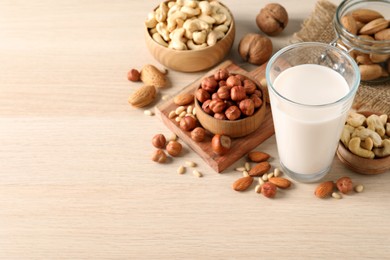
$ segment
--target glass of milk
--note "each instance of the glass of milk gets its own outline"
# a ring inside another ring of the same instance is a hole
[[[277,52],[270,60],[266,68],[266,76],[271,105],[278,151],[281,166],[287,175],[300,182],[315,182],[324,177],[330,170],[335,154],[348,111],[350,109],[360,81],[360,75],[358,67],[354,60],[346,52],[327,44],[311,42],[292,44]]]

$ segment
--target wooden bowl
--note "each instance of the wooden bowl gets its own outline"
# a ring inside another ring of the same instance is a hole
[[[147,27],[145,25],[145,39],[147,47],[156,60],[165,66],[176,71],[187,72],[195,72],[204,70],[212,67],[221,62],[224,57],[228,54],[233,44],[235,36],[235,23],[233,15],[230,13],[232,17],[232,22],[224,38],[220,39],[215,45],[198,50],[174,50],[163,46],[154,41],[149,32]]]
[[[231,121],[232,120],[225,120],[217,119],[210,115],[205,112],[204,111],[195,96],[196,117],[197,115],[198,120],[204,128],[213,134],[223,134],[233,138],[242,137],[247,135],[253,132],[259,128],[261,124],[264,120],[266,111],[266,103],[264,99],[262,104],[253,115],[245,118]]]
[[[378,158],[372,159],[363,158],[354,154],[347,149],[340,140],[336,154],[342,163],[355,172],[362,174],[370,175],[379,174],[383,173],[390,169],[390,156],[382,158]],[[380,115],[380,113],[376,113],[367,111],[357,112],[364,115],[367,117],[372,114],[376,114]],[[389,117],[388,121],[389,123],[390,119]]]

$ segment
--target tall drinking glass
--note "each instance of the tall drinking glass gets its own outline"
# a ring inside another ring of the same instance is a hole
[[[360,75],[358,67],[354,60],[345,52],[331,45],[321,43],[308,42],[291,45],[277,52],[270,60],[266,68],[266,76],[270,98],[279,157],[281,166],[286,174],[297,181],[306,182],[312,182],[320,180],[329,172],[344,124],[360,82]]]

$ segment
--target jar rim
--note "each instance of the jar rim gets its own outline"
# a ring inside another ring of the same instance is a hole
[[[341,38],[343,42],[356,49],[363,52],[372,51],[377,52],[390,53],[390,40],[373,40],[365,39],[361,38],[356,35],[351,33],[342,25],[341,20],[342,16],[352,10],[350,9],[360,4],[365,4],[368,2],[365,0],[345,0],[337,7],[336,12],[334,18],[334,24],[336,32],[336,37]],[[390,0],[371,0],[369,4],[378,3],[388,4],[390,9]]]

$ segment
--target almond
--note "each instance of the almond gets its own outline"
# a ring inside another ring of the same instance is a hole
[[[154,86],[148,85],[146,85],[136,90],[128,99],[128,101],[132,106],[140,108],[145,106],[151,103],[155,98],[156,94],[156,90]]]
[[[147,85],[151,85],[157,88],[162,88],[166,86],[167,82],[165,73],[164,73],[159,70],[154,66],[150,64],[146,64],[142,69],[140,75],[140,79]]]
[[[382,74],[382,68],[380,65],[376,64],[371,64],[373,65],[359,65],[359,68],[361,76],[361,80],[365,81],[369,80],[373,80],[379,78]]]
[[[341,23],[347,31],[355,35],[357,34],[358,28],[357,30],[357,25],[355,20],[352,16],[348,15],[341,17]]]
[[[266,153],[257,151],[251,151],[253,152],[249,152],[248,155],[249,160],[251,160],[253,162],[260,162],[267,161],[270,157],[270,155]]]
[[[382,30],[374,34],[376,35],[374,36],[376,40],[381,41],[390,40],[390,28],[389,28]]]
[[[243,191],[249,188],[253,182],[254,178],[250,176],[246,176],[246,177],[239,178],[239,179],[235,181],[232,185],[232,188],[236,191]]]
[[[383,18],[378,18],[368,23],[361,28],[359,32],[360,34],[371,35],[369,34],[374,34],[388,27],[389,23],[389,21],[388,21]]]
[[[383,18],[383,16],[378,12],[373,10],[367,9],[357,9],[359,10],[355,10],[352,12],[352,16],[355,20],[363,23],[367,23],[379,18]]]
[[[179,94],[174,97],[174,102],[176,105],[183,106],[187,105],[193,102],[194,100],[194,95],[189,93],[181,93],[183,94]]]
[[[255,177],[261,176],[265,173],[266,173],[270,170],[271,166],[268,162],[261,162],[259,163],[250,169],[249,174],[250,176]]]
[[[333,190],[334,184],[332,181],[326,181],[328,182],[324,182],[318,185],[316,189],[314,194],[319,198],[325,198],[331,195]]]
[[[285,189],[289,188],[291,185],[291,181],[285,178],[279,177],[272,177],[271,179],[270,177],[268,181],[276,185],[278,188]]]

